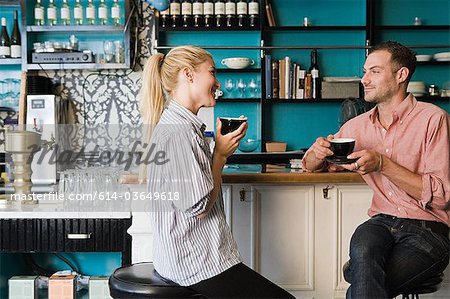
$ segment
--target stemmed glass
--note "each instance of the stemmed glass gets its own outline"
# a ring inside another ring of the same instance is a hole
[[[246,85],[243,79],[239,79],[236,84],[237,89],[238,87],[240,97],[242,98],[244,97],[244,93],[245,91]]]
[[[257,97],[259,89],[258,88],[258,84],[255,79],[251,79],[248,84],[247,86],[249,89],[251,99]]]
[[[231,98],[232,96],[232,92],[234,87],[234,83],[232,79],[231,80],[230,78],[225,81],[224,86],[227,92],[227,97]]]

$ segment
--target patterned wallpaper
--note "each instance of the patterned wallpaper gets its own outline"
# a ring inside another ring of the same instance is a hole
[[[81,125],[78,134],[80,138],[76,139],[78,144],[77,148],[84,145],[87,149],[95,145],[119,148],[126,148],[133,140],[139,140],[141,136],[140,129],[141,121],[139,111],[139,103],[137,97],[141,84],[141,72],[146,59],[149,55],[152,36],[153,19],[153,12],[147,4],[143,2],[143,16],[137,23],[134,21],[131,28],[132,44],[131,50],[133,53],[137,28],[138,39],[134,70],[106,70],[98,71],[70,70],[40,71],[38,75],[52,77],[55,82],[60,82],[60,87],[56,90],[63,100],[69,100],[70,106],[69,112],[74,117],[74,122]],[[0,150],[2,150],[4,137],[0,136]]]

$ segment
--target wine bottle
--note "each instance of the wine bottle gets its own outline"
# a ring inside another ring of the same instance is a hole
[[[171,0],[170,3],[170,10],[171,26],[174,27],[180,27],[181,23],[181,5],[180,0]]]
[[[238,0],[237,5],[237,23],[238,27],[247,27],[248,25],[248,10],[247,1],[245,0]]]
[[[251,27],[255,27],[259,26],[259,4],[258,0],[250,0],[248,4],[249,20],[249,26]]]
[[[11,35],[10,46],[10,50],[11,58],[20,58],[21,56],[21,35],[19,30],[18,19],[18,10],[14,11],[14,19],[13,30]]]
[[[204,23],[204,11],[203,4],[202,0],[194,0],[193,3],[193,26],[196,27],[203,27]]]
[[[320,99],[321,97],[321,80],[319,74],[318,57],[318,53],[316,49],[311,50],[311,64],[309,70],[310,75],[311,73],[311,98],[316,99]]]
[[[120,25],[121,21],[120,10],[120,6],[118,2],[118,0],[114,0],[111,9],[111,16],[113,25]]]
[[[225,4],[224,0],[216,0],[215,4],[214,5],[214,9],[215,23],[216,27],[224,27],[225,25]]]
[[[67,0],[63,0],[63,2],[60,10],[61,20],[61,24],[64,25],[70,25],[71,23],[70,8],[68,4]]]
[[[44,8],[41,3],[41,0],[37,0],[34,9],[35,26],[36,25],[43,26],[44,24]]]
[[[105,2],[105,0],[101,0],[98,9],[98,13],[99,25],[107,25],[108,23],[108,11],[107,6]]]
[[[10,40],[7,32],[6,25],[6,18],[2,17],[1,20],[1,24],[2,28],[0,38],[0,58],[10,58],[11,53],[10,46]]]
[[[93,3],[93,0],[88,0],[88,3],[86,7],[86,20],[88,25],[95,25],[95,18],[96,20],[95,11],[96,11],[95,6]]]
[[[81,3],[80,4],[80,0],[76,0],[76,3],[74,9],[74,16],[75,24],[78,25],[83,25],[83,18],[84,20],[83,11],[83,7]]]
[[[226,24],[226,26],[229,27],[235,27],[236,25],[236,4],[234,0],[227,0],[227,1],[225,4]]]
[[[309,72],[310,74],[313,69],[319,70],[318,63],[318,54],[317,49],[313,49],[311,52],[311,62],[309,70]]]
[[[190,0],[182,0],[181,6],[182,22],[182,26],[185,27],[192,27],[192,1]]]
[[[212,27],[214,24],[214,2],[213,4],[212,0],[204,0],[203,4],[204,18],[204,26],[207,27]]]
[[[162,11],[160,11],[159,18],[159,26],[163,28],[168,27],[169,27],[170,10],[168,7],[166,10]]]
[[[49,3],[47,9],[47,23],[49,26],[53,26],[57,25],[57,10],[55,5],[54,4],[54,0],[49,0]]]

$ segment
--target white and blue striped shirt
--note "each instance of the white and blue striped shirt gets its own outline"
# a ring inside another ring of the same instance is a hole
[[[187,109],[172,100],[170,104],[163,112],[161,118],[152,135],[151,144],[155,144],[154,152],[161,151],[165,154],[165,163],[149,164],[148,187],[149,194],[153,195],[151,215],[154,233],[154,265],[159,274],[183,286],[189,286],[217,275],[242,261],[229,227],[225,219],[223,199],[220,191],[216,201],[206,217],[200,219],[196,217],[204,212],[213,190],[212,157],[209,147],[204,137],[205,126],[199,118]],[[159,197],[157,201],[155,195]]]

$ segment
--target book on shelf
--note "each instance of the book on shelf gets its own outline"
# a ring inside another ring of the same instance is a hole
[[[272,98],[277,99],[275,98],[279,98],[280,95],[279,90],[279,61],[277,60],[273,60],[272,65]]]
[[[265,61],[264,59],[265,65],[265,94],[266,92],[265,98],[268,99],[272,99],[272,59],[271,55],[265,55]]]
[[[290,57],[286,56],[285,59],[285,67],[284,80],[285,84],[284,91],[284,97],[285,99],[289,99],[290,81],[290,77],[291,62]]]
[[[286,75],[286,60],[282,59],[280,60],[279,61],[279,76],[278,74],[279,81],[278,86],[279,84],[279,97],[280,99],[284,99],[286,98],[285,93],[286,95],[286,87],[285,82],[286,78],[285,73]]]
[[[296,99],[303,99],[305,98],[304,94],[305,82],[306,70],[301,70],[300,66],[297,66],[296,86]]]
[[[275,27],[276,25],[275,19],[273,14],[273,10],[271,4],[267,1],[265,6],[267,19],[270,28],[271,27]]]
[[[294,77],[295,69],[297,65],[296,63],[292,63],[294,64],[290,64],[289,73],[289,82],[288,97],[289,99],[293,99],[294,97],[294,81],[295,83]]]
[[[311,99],[312,97],[312,78],[311,74],[307,74],[305,78],[305,91],[304,98],[307,99]]]

